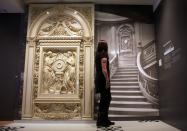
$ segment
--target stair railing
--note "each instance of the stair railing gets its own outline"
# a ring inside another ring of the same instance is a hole
[[[110,78],[113,76],[117,69],[118,65],[118,55],[117,54],[110,60],[109,64],[110,62]]]
[[[145,62],[145,58],[143,61],[142,55],[142,51],[143,53],[145,48],[139,47],[139,51],[137,55],[137,66],[139,71],[138,80],[140,88],[143,94],[147,99],[150,102],[154,104],[158,105],[158,79],[155,78],[147,74],[145,70],[144,70],[142,66],[142,62],[146,63]],[[150,46],[154,46],[152,44],[154,44],[153,42]],[[151,47],[146,47],[149,48]],[[156,60],[156,57],[155,58]]]

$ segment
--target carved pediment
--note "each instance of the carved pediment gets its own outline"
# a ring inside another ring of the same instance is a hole
[[[41,36],[82,36],[83,34],[83,29],[81,25],[76,19],[66,15],[54,15],[56,16],[52,16],[46,19],[40,27],[39,32],[38,30],[38,35]]]

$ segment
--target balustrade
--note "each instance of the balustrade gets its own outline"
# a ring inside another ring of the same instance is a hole
[[[156,78],[155,77],[157,73],[154,72],[156,72],[155,69],[157,68],[152,68],[153,66],[157,66],[154,64],[158,63],[156,61],[156,50],[155,46],[154,41],[149,43],[144,47],[140,47],[139,52],[137,56],[137,65],[139,72],[138,79],[140,88],[142,91],[144,95],[151,103],[158,104],[158,79]],[[151,71],[148,70],[152,69],[154,73],[155,74],[153,75],[148,75],[150,74]],[[146,71],[145,70],[150,71],[149,74]]]
[[[116,71],[118,67],[118,55],[116,54],[110,61],[110,77],[114,76],[113,75]]]

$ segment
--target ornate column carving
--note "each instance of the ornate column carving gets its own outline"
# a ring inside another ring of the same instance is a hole
[[[94,69],[94,65],[93,60],[94,59],[92,54],[93,54],[93,38],[91,37],[85,37],[83,38],[84,48],[84,61],[85,59],[84,66],[85,64],[84,69],[84,77],[85,75],[84,81],[85,85],[83,86],[85,86],[84,93],[84,105],[83,110],[84,108],[83,115],[83,119],[91,119],[93,114],[93,92],[94,94],[93,89],[93,79],[94,79],[92,75],[93,71],[92,69]]]

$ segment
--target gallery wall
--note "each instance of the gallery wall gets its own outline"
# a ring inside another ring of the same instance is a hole
[[[178,128],[186,131],[187,127],[186,123],[187,121],[187,64],[187,56],[186,33],[186,13],[185,15],[187,5],[184,0],[163,0],[160,5],[157,9],[155,13],[156,37],[156,42],[158,49],[157,48],[158,53],[159,67],[159,84],[160,106],[160,112],[161,120]]]
[[[19,99],[21,81],[21,73],[23,69],[23,56],[24,52],[23,48],[24,44],[23,45],[24,38],[23,33],[23,29],[24,23],[23,25],[24,20],[24,16],[21,14],[0,14],[0,19],[1,17],[0,24],[0,46],[1,44],[0,51],[1,60],[0,69],[0,104],[1,102],[0,109],[0,120],[10,120],[19,119],[19,106],[20,99]]]
[[[187,22],[185,14],[186,9],[187,5],[186,6],[185,0],[163,0],[160,5],[157,9],[154,14],[155,18],[156,40],[158,47],[158,60],[160,60],[159,75],[159,84],[160,106],[160,110],[161,120],[179,128],[184,130],[187,129],[187,125],[185,125],[187,120],[187,109],[186,105],[187,101],[187,87],[186,89],[187,81],[187,57],[186,32],[186,24]],[[1,60],[0,68],[1,72],[0,77],[0,101],[1,105],[0,112],[0,120],[11,120],[19,118],[19,107],[18,107],[21,83],[21,72],[23,71],[24,61],[24,56],[23,56],[25,47],[24,46],[24,16],[19,14],[0,14],[1,19],[0,24],[0,42],[1,46],[0,50]],[[139,10],[138,21],[146,20],[148,23],[152,22],[152,13],[149,13],[149,11],[142,11],[144,7],[130,7]],[[174,46],[174,51],[177,50],[174,54],[173,51],[164,56],[164,49],[163,45],[170,41]],[[128,8],[123,8],[122,12],[126,12],[127,17],[133,16],[126,10]],[[115,9],[112,10],[116,6],[112,6],[111,13],[116,13]],[[100,9],[100,11],[104,11],[106,8],[96,7],[96,9]],[[151,12],[152,8],[147,7]],[[142,16],[141,14],[147,14]]]

